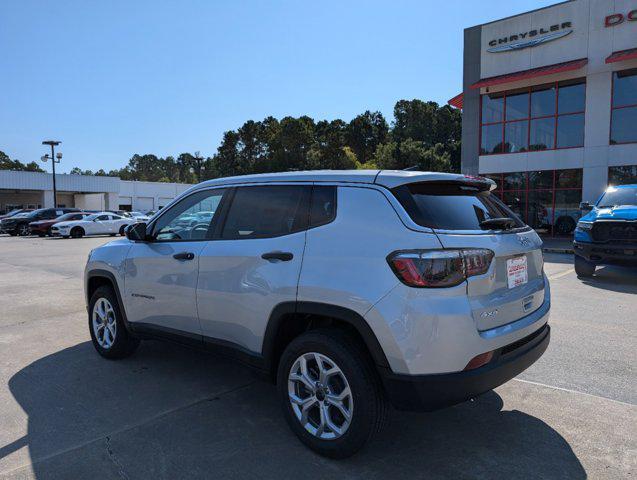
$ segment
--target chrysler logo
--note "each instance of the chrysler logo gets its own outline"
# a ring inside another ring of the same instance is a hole
[[[544,28],[529,30],[531,31],[513,34],[506,37],[490,40],[489,45],[488,52],[495,53],[518,50],[536,46],[540,44],[555,40],[566,36],[573,32],[572,26],[572,22],[564,22],[560,24],[551,25],[548,29]]]

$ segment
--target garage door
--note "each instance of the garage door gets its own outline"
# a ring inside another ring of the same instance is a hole
[[[151,197],[137,197],[137,200],[135,204],[135,209],[143,212],[147,211],[155,209],[154,208],[154,199]]]

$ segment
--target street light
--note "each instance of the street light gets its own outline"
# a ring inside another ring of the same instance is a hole
[[[58,152],[56,156],[54,149],[62,142],[53,140],[46,140],[41,143],[44,145],[49,145],[51,148],[51,155],[47,154],[41,157],[41,161],[44,162],[51,160],[53,177],[53,197],[54,203],[53,207],[57,209],[56,185],[55,168],[55,164],[60,162],[62,158],[62,153]]]

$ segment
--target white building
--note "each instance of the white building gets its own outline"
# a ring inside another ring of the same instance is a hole
[[[117,177],[88,176],[82,175],[56,174],[57,207],[73,207],[94,210],[135,210],[144,212],[161,208],[192,185],[185,184],[132,181],[124,181]],[[54,206],[53,195],[52,174],[47,173],[0,170],[0,213],[16,208],[45,208]]]
[[[637,183],[637,0],[572,0],[548,7],[466,29],[464,33],[464,60],[463,93],[450,100],[449,104],[463,109],[462,168],[464,173],[487,175],[497,181],[501,197],[532,226],[566,234],[572,229],[579,214],[578,204],[581,200],[594,201],[610,184]]]

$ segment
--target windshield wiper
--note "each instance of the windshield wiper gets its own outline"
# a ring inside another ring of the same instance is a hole
[[[511,229],[515,227],[516,223],[515,219],[508,217],[503,217],[499,218],[492,218],[481,221],[479,225],[483,229],[499,229],[506,230]]]

